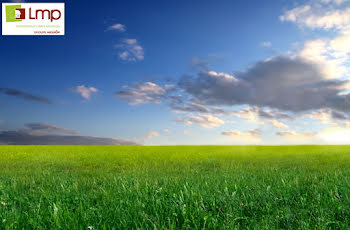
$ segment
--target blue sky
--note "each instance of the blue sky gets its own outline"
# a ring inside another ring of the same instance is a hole
[[[179,144],[262,144],[335,143],[338,137],[348,134],[350,99],[346,94],[349,65],[350,35],[349,2],[344,0],[286,1],[207,1],[203,0],[179,1],[127,1],[72,1],[66,2],[66,36],[0,36],[0,89],[0,129],[5,135],[10,131],[28,135],[73,135],[66,130],[73,130],[79,133],[74,135],[113,138],[129,140],[148,145]],[[48,99],[51,103],[25,98],[24,93]],[[350,143],[350,139],[342,138],[341,143]],[[39,134],[29,124],[41,124],[35,129]],[[21,93],[12,93],[8,90],[16,90]]]

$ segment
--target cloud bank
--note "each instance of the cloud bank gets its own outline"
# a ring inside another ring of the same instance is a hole
[[[38,102],[47,104],[51,104],[52,103],[48,98],[34,95],[30,93],[25,92],[20,90],[8,88],[0,88],[0,93],[2,93],[9,96],[12,96],[20,98],[27,100],[35,101]]]
[[[44,123],[29,123],[24,125],[28,128],[23,128],[19,130],[22,134],[23,133],[30,135],[45,135],[54,133],[59,134],[59,133],[66,134],[78,135],[79,133],[75,131],[65,128],[60,127],[55,125]]]
[[[138,145],[138,143],[133,141],[123,140],[115,138],[109,138],[86,136],[82,136],[78,135],[79,133],[65,128],[59,127],[55,125],[42,123],[31,123],[24,125],[27,127],[14,131],[6,131],[0,132],[0,144],[5,145]]]
[[[194,123],[198,124],[204,128],[211,128],[219,126],[225,124],[225,121],[211,115],[204,115],[198,116],[190,115],[190,116],[186,118],[184,117],[180,117],[174,120],[177,122],[182,123],[183,123],[187,125],[191,125]]]
[[[275,108],[281,110],[297,112],[323,108],[326,107],[345,111],[349,111],[350,107],[350,95],[340,94],[348,87],[349,81],[333,80],[327,79],[323,74],[319,66],[304,59],[300,58],[294,58],[281,56],[277,56],[268,60],[261,61],[244,71],[238,73],[234,76],[223,73],[217,73],[213,71],[205,72],[201,72],[195,76],[183,76],[179,83],[179,87],[192,96],[194,100],[204,105],[223,106],[246,105]]]
[[[150,103],[154,103],[158,104],[162,102],[162,100],[166,97],[168,92],[172,90],[175,87],[172,85],[166,85],[163,87],[151,82],[147,82],[143,83],[138,83],[134,84],[131,86],[124,86],[124,90],[118,91],[115,95],[119,98],[124,100],[128,102],[129,104],[134,105]]]

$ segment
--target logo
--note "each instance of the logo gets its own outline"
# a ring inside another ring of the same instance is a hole
[[[15,16],[16,20],[20,20],[25,19],[25,9],[23,8],[17,8],[15,11]]]
[[[23,3],[19,4],[13,3],[2,3],[2,35],[64,35],[65,29],[65,3]]]
[[[23,12],[22,10],[26,11],[20,7],[22,6],[20,5],[7,5],[6,8],[6,22],[14,22],[23,21],[20,19],[24,19],[21,16],[21,12]]]

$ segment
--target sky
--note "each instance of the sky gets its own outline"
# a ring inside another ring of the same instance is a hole
[[[65,36],[0,36],[0,144],[131,144],[154,145],[232,145],[337,144],[350,144],[350,4],[349,0],[272,1],[246,0],[235,1],[225,0],[216,1],[206,0],[147,1],[134,0],[78,1],[66,1]]]

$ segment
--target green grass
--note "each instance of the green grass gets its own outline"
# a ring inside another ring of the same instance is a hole
[[[350,225],[350,146],[289,146],[279,147],[247,146],[175,146],[162,147],[118,146],[0,146],[0,202],[5,202],[0,205],[0,229],[87,229],[91,226],[95,229],[263,229],[348,229]]]

